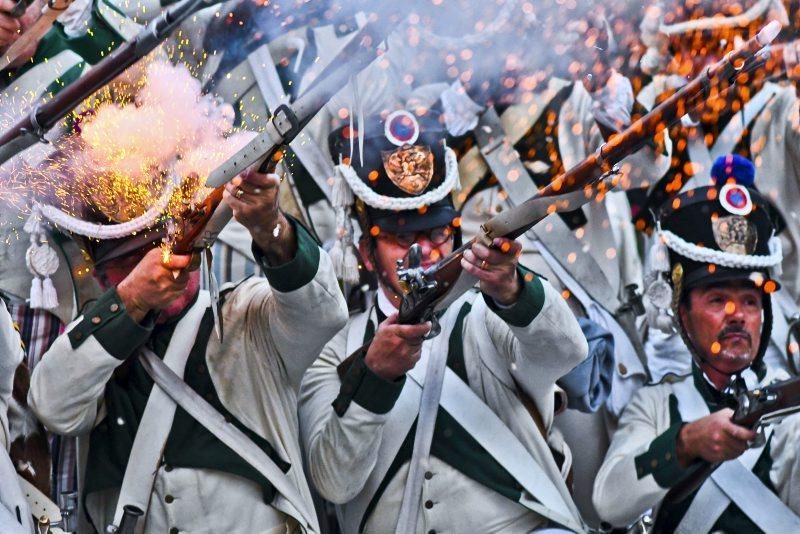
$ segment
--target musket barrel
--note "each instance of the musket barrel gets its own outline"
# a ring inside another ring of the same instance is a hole
[[[177,25],[194,12],[201,4],[212,3],[207,0],[184,0],[154,20],[131,41],[123,44],[95,65],[78,80],[61,91],[51,99],[35,107],[29,116],[20,121],[0,136],[0,165],[22,150],[34,144],[49,130],[85,100],[159,45]]]

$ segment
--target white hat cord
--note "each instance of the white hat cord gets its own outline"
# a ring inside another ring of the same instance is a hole
[[[165,192],[149,210],[140,216],[124,223],[113,224],[91,223],[70,215],[51,205],[34,203],[29,217],[24,226],[24,230],[30,235],[30,245],[26,253],[26,264],[29,271],[33,276],[30,294],[30,308],[53,310],[58,304],[57,292],[51,278],[59,269],[59,260],[56,251],[48,244],[45,231],[45,224],[49,223],[58,228],[87,237],[101,240],[116,239],[133,235],[152,226],[161,216],[168,203],[175,186],[171,183]]]
[[[350,188],[353,194],[370,206],[377,209],[402,211],[418,209],[442,200],[454,189],[460,189],[460,185],[457,158],[454,152],[445,145],[444,150],[446,169],[445,178],[440,186],[424,194],[413,197],[396,198],[383,195],[375,192],[362,180],[350,165],[337,165],[337,170]]]

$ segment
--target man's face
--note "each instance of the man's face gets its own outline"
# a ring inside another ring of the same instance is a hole
[[[762,291],[749,282],[734,282],[691,289],[689,296],[689,306],[682,303],[679,310],[683,324],[698,353],[711,363],[715,369],[726,374],[732,374],[748,367],[758,353],[762,323]]]
[[[132,271],[144,256],[144,252],[135,252],[106,262],[95,269],[95,275],[104,290],[118,286]],[[200,284],[200,271],[194,271],[189,274],[189,279],[185,291],[181,297],[171,302],[167,307],[162,309],[157,322],[164,322],[170,318],[178,315],[187,307],[199,290]]]
[[[396,272],[396,263],[398,259],[403,259],[414,241],[420,245],[422,254],[422,265],[425,269],[453,251],[453,230],[449,225],[419,232],[401,233],[379,233],[375,238],[374,259],[378,265],[373,265],[368,249],[368,243],[366,239],[362,239],[360,243],[360,252],[365,261],[368,271],[379,273],[382,286],[388,282],[391,289],[382,287],[385,294],[394,304],[399,305],[397,296],[403,293]]]

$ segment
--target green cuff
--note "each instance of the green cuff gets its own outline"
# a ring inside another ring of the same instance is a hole
[[[682,467],[677,458],[676,447],[678,435],[684,423],[679,421],[672,424],[667,430],[652,441],[648,450],[634,459],[638,478],[641,479],[648,475],[652,475],[658,485],[664,488],[669,488],[674,485],[688,473],[689,469]]]
[[[375,374],[365,363],[364,354],[356,357],[343,379],[339,395],[333,402],[334,410],[339,417],[344,415],[352,401],[355,401],[358,405],[375,414],[386,414],[391,410],[399,397],[406,380],[405,375],[396,381],[388,381]]]
[[[311,282],[315,277],[319,267],[320,251],[318,244],[304,226],[287,215],[287,218],[294,229],[297,242],[297,248],[294,258],[280,266],[270,266],[267,262],[262,251],[253,243],[252,250],[255,258],[264,272],[272,288],[281,292],[290,292],[300,288]]]
[[[108,353],[121,360],[125,360],[140,348],[150,337],[152,330],[152,325],[143,325],[136,322],[127,314],[124,305],[114,287],[101,295],[96,302],[85,310],[82,321],[75,326],[68,334],[73,350],[77,348],[92,335]]]
[[[529,325],[540,312],[543,307],[545,299],[545,293],[540,277],[534,273],[520,266],[518,272],[523,281],[523,285],[522,290],[516,302],[511,306],[502,308],[497,305],[492,298],[484,294],[484,299],[490,309],[508,324],[517,327],[525,327]]]

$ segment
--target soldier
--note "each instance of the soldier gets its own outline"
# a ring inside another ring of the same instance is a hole
[[[175,255],[165,260],[158,231],[139,232],[135,237],[103,240],[89,246],[96,275],[105,292],[55,341],[33,373],[29,400],[36,414],[51,431],[80,437],[88,449],[83,492],[89,524],[82,531],[103,531],[108,524],[120,525],[123,504],[145,509],[144,532],[252,532],[319,531],[303,470],[298,438],[295,396],[303,373],[328,339],[342,326],[347,313],[328,258],[302,226],[284,216],[277,205],[278,176],[250,172],[226,185],[226,197],[237,220],[251,232],[254,254],[268,279],[250,278],[223,291],[220,311],[225,327],[224,341],[212,335],[214,320],[207,293],[199,290],[199,273],[187,270],[191,257]],[[157,369],[174,378],[189,396],[188,404],[165,396],[164,391],[176,391],[159,381]],[[186,407],[199,405],[206,410],[199,415]],[[233,445],[225,435],[236,432]],[[176,400],[183,409],[175,411]]]
[[[733,87],[725,97],[688,115],[670,129],[674,149],[669,171],[651,188],[646,202],[638,206],[634,221],[637,229],[650,233],[653,229],[652,212],[669,199],[688,189],[710,184],[715,161],[729,154],[741,156],[754,162],[758,188],[768,201],[776,206],[785,226],[781,239],[785,258],[781,280],[785,290],[775,295],[773,336],[766,357],[771,364],[793,374],[797,373],[797,354],[791,355],[787,345],[788,321],[798,313],[797,303],[800,298],[800,273],[797,254],[800,249],[800,232],[796,210],[798,173],[796,169],[798,136],[796,80],[797,76],[796,41],[780,44],[785,53],[776,62],[785,67],[785,74],[777,77],[764,70],[754,73],[749,84]],[[749,39],[771,20],[778,20],[786,27],[791,21],[782,1],[738,1],[704,0],[690,4],[668,1],[649,8],[641,25],[642,39],[649,47],[642,61],[642,69],[653,77],[651,82],[636,97],[645,107],[650,108],[689,79],[700,74],[706,66],[720,59],[741,41]],[[676,337],[664,335],[651,323],[647,343],[648,361],[653,380],[659,380],[667,374],[684,374],[689,372],[689,358]],[[788,28],[782,34],[789,37],[795,30]],[[788,83],[780,83],[788,75]]]
[[[692,375],[676,381],[666,381],[641,388],[626,407],[594,486],[594,503],[602,519],[616,526],[627,526],[648,510],[660,507],[661,531],[707,532],[796,531],[800,526],[797,485],[800,467],[796,446],[800,417],[788,417],[767,432],[766,441],[749,449],[757,434],[731,421],[739,392],[787,375],[779,370],[769,369],[763,360],[772,327],[772,302],[779,285],[769,272],[780,264],[782,256],[775,246],[773,210],[755,189],[736,183],[731,175],[723,183],[686,191],[657,211],[657,236],[669,250],[656,251],[660,274],[659,302],[672,309],[675,325],[692,357]],[[714,477],[683,501],[660,504],[669,489],[705,462],[724,462],[718,473],[728,479]],[[737,488],[736,493],[728,493],[728,486]]]
[[[0,74],[0,120],[5,127],[28,115],[34,107],[68,86],[112,50],[141,31],[142,25],[159,14],[162,9],[158,1],[116,2],[112,0],[73,0],[59,16],[49,32]],[[29,243],[23,228],[26,206],[31,197],[25,197],[14,203],[1,199],[0,228],[3,244],[0,248],[0,293],[9,299],[9,312],[20,325],[26,352],[25,364],[20,370],[21,384],[25,383],[30,372],[66,325],[75,318],[84,304],[100,294],[86,258],[72,241],[56,232],[49,232],[46,239],[59,256],[60,268],[49,276],[59,298],[56,303],[51,299],[46,303],[36,299],[30,300],[33,276],[26,265],[26,253]],[[45,434],[41,426],[24,423],[32,418],[25,401],[26,385],[15,388],[18,411],[12,414],[11,426],[21,426],[11,452],[17,465],[33,466],[20,472],[55,501],[62,494],[76,491],[76,447],[73,439]],[[28,176],[28,166],[35,166],[52,151],[53,144],[39,143],[3,164],[3,174],[12,175],[17,182],[20,176]],[[40,15],[43,3],[36,1],[30,6],[21,20],[22,30],[27,30]],[[44,136],[52,142],[69,133],[60,125]],[[35,180],[27,185],[25,193],[40,192]],[[51,7],[55,10],[62,9],[66,3],[56,2]]]
[[[584,527],[564,481],[570,465],[569,451],[551,428],[556,401],[555,381],[587,357],[586,343],[565,302],[545,281],[517,266],[518,243],[497,238],[495,250],[477,244],[465,253],[462,268],[480,280],[480,287],[464,294],[437,316],[442,332],[430,340],[431,323],[403,325],[396,322],[401,290],[395,268],[414,241],[420,245],[423,268],[450,253],[460,241],[459,216],[449,195],[459,178],[454,154],[443,143],[445,133],[437,112],[417,107],[365,119],[363,158],[349,147],[351,137],[358,134],[345,127],[331,134],[331,151],[343,160],[337,171],[356,196],[356,210],[363,233],[358,247],[367,268],[378,277],[378,290],[362,311],[327,345],[305,376],[301,388],[300,417],[311,479],[320,493],[335,504],[343,532],[431,532],[439,530],[494,532],[525,532],[552,522],[577,531]],[[439,397],[434,377],[444,378]],[[370,347],[348,359],[367,340]]]

